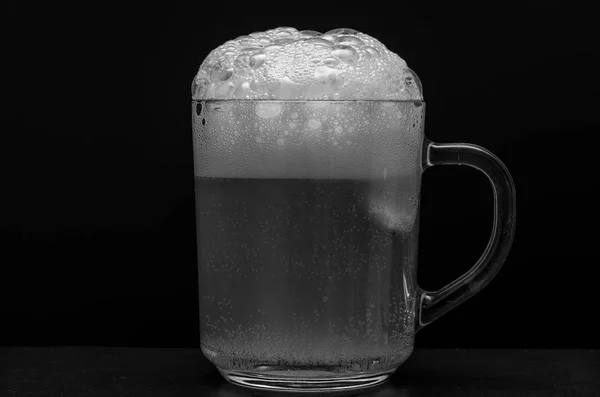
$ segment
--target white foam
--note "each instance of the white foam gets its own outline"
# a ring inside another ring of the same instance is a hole
[[[262,32],[257,32],[228,41],[215,49],[206,57],[194,79],[192,90],[193,99],[210,99],[347,100],[365,99],[374,100],[422,100],[422,91],[418,78],[401,58],[376,39],[366,34],[350,29],[335,29],[323,34],[312,31],[301,31],[288,27],[282,27]]]

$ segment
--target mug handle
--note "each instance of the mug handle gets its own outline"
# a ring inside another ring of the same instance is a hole
[[[417,331],[468,299],[485,287],[497,273],[503,264],[511,247],[515,230],[516,200],[514,183],[506,166],[493,154],[487,150],[477,145],[462,143],[447,143],[441,144],[428,141],[424,142],[423,170],[435,165],[467,165],[477,169],[485,174],[492,183],[494,202],[494,217],[491,236],[485,251],[473,267],[460,277],[444,287],[436,291],[426,291],[418,288],[417,297],[418,306],[416,316],[416,331]]]

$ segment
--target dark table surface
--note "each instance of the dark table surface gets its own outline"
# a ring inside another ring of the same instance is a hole
[[[246,389],[227,383],[197,349],[132,348],[106,347],[0,347],[0,396],[189,396],[212,396],[233,397],[238,396],[287,395],[291,394],[265,392]],[[600,350],[456,350],[452,349],[432,350],[417,349],[386,384],[351,395],[387,397],[442,396],[600,396]]]

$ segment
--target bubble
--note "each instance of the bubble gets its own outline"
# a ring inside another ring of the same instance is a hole
[[[271,40],[268,37],[264,36],[258,36],[256,38],[259,44],[260,44],[264,46],[271,44]]]
[[[343,128],[341,126],[337,126],[336,128],[335,126],[335,131],[337,134],[341,134],[343,132]]]
[[[265,54],[267,54],[279,51],[283,47],[280,45],[275,44],[267,46],[263,49],[263,50]]]
[[[239,85],[235,91],[235,93],[236,97],[241,98],[245,98],[250,92],[250,84],[247,82],[243,82],[243,83]]]
[[[331,55],[346,62],[353,63],[358,60],[358,55],[356,51],[350,46],[342,45],[337,45],[333,47]]]
[[[333,75],[334,76],[338,73],[337,69],[323,65],[316,68],[315,71],[314,75],[316,79],[324,79],[329,77]]]
[[[360,46],[364,44],[362,40],[357,37],[353,36],[340,36],[335,39],[336,43],[344,45],[353,45]]]
[[[255,105],[255,111],[256,115],[264,119],[268,119],[276,117],[280,113],[282,109],[282,105],[278,103],[262,103],[260,102]]]
[[[322,38],[312,38],[305,41],[307,42],[305,43],[317,45],[325,47],[330,47],[334,44],[330,41]]]
[[[360,33],[359,32],[353,29],[347,28],[336,28],[326,32],[326,34],[337,35],[354,35],[358,33]]]
[[[223,83],[216,87],[215,94],[216,95],[221,98],[228,99],[230,98],[233,91],[235,87],[231,82],[227,83]]]
[[[299,32],[300,37],[316,37],[321,36],[321,33],[317,31],[311,30],[303,30]]]
[[[277,143],[279,146],[283,146],[285,144],[285,140],[282,138],[278,138],[277,141]]]
[[[227,81],[233,75],[233,71],[231,69],[225,70],[218,66],[215,66],[211,71],[210,75],[210,79],[211,81],[216,82]]]
[[[340,62],[340,60],[334,57],[328,57],[323,60],[323,64],[324,64],[329,67],[333,67],[337,66]]]
[[[266,55],[262,53],[258,53],[251,56],[250,55],[249,62],[249,66],[255,69],[256,69],[262,66],[266,58]]]
[[[288,30],[282,29],[275,32],[275,37],[279,39],[289,38],[293,38],[293,33]]]

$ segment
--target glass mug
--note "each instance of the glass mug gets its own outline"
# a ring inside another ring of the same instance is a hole
[[[479,146],[468,144],[436,144],[424,138],[424,101],[325,101],[209,100],[192,102],[199,279],[201,350],[229,382],[247,387],[286,391],[342,391],[376,385],[384,381],[412,354],[415,332],[481,290],[496,274],[510,250],[515,226],[515,191],[510,173],[498,158]],[[492,183],[495,213],[491,238],[480,260],[466,273],[439,291],[425,291],[416,284],[419,198],[422,172],[433,165],[465,164],[484,172]]]

